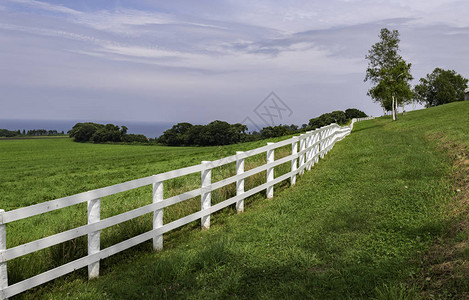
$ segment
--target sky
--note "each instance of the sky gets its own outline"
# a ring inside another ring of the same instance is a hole
[[[278,0],[236,1],[232,0],[200,1],[183,0],[177,1],[125,0],[114,1],[73,0],[0,0],[0,119],[80,120],[85,121],[117,120],[125,126],[125,121],[178,123],[184,121],[201,124],[216,120],[257,124],[302,124],[323,113],[354,107],[374,116],[382,115],[382,109],[365,94],[371,85],[364,80],[367,63],[365,56],[372,45],[377,42],[380,28],[399,29],[401,56],[412,64],[413,84],[437,67],[455,70],[465,77],[469,77],[469,2],[445,0],[320,0],[304,1]]]

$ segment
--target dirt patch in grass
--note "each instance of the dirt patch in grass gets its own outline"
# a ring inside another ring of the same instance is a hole
[[[439,135],[435,134],[429,138],[438,141],[440,150],[448,154],[453,161],[452,178],[454,193],[453,198],[444,209],[450,226],[447,231],[424,255],[421,262],[422,266],[421,272],[412,280],[412,284],[418,286],[421,290],[423,299],[469,299],[469,187],[469,154],[467,149],[464,145],[450,141]]]

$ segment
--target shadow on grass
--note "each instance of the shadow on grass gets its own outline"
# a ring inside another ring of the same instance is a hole
[[[359,132],[367,130],[370,130],[378,128],[383,127],[386,125],[384,124],[379,124],[375,123],[374,125],[360,128],[358,129],[353,129],[353,133]]]

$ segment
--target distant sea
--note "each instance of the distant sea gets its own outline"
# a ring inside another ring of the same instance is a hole
[[[64,131],[66,134],[76,123],[83,122],[94,122],[92,121],[79,121],[57,120],[26,120],[4,119],[0,119],[0,129],[15,130],[26,131],[34,129],[56,130],[59,132]],[[107,124],[109,123],[120,126],[126,126],[128,129],[128,133],[137,134],[142,134],[149,138],[153,138],[161,136],[163,132],[179,122],[170,123],[166,122],[146,122],[116,121],[95,121],[95,123]]]

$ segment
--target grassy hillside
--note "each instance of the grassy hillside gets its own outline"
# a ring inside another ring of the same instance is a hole
[[[403,298],[448,298],[469,296],[469,285],[465,279],[469,274],[468,220],[467,213],[467,155],[469,151],[469,102],[461,102],[410,113],[396,122],[383,118],[357,123],[353,133],[339,144],[318,164],[298,180],[296,186],[276,192],[275,197],[269,200],[258,197],[250,202],[244,214],[225,213],[214,216],[211,230],[202,232],[195,225],[165,237],[165,250],[152,254],[149,243],[104,261],[100,279],[87,281],[84,269],[21,296],[27,298],[121,299],[138,298],[312,298],[317,299],[358,298],[396,299]],[[10,152],[0,160],[0,167],[8,167],[10,172],[1,174],[2,203],[11,208],[33,203],[39,199],[46,200],[175,168],[227,155],[254,145],[236,145],[218,148],[191,148],[173,149],[153,147],[75,144],[60,140],[43,143],[41,154],[24,146],[32,141],[0,141],[1,154]],[[136,205],[143,192],[130,198],[136,203],[128,204],[125,197],[114,199],[126,206]],[[173,183],[180,188],[192,180]],[[71,169],[74,179],[63,179]],[[18,263],[16,273],[27,267]],[[54,256],[59,259],[64,252],[57,251]],[[42,220],[36,223],[44,227]]]

